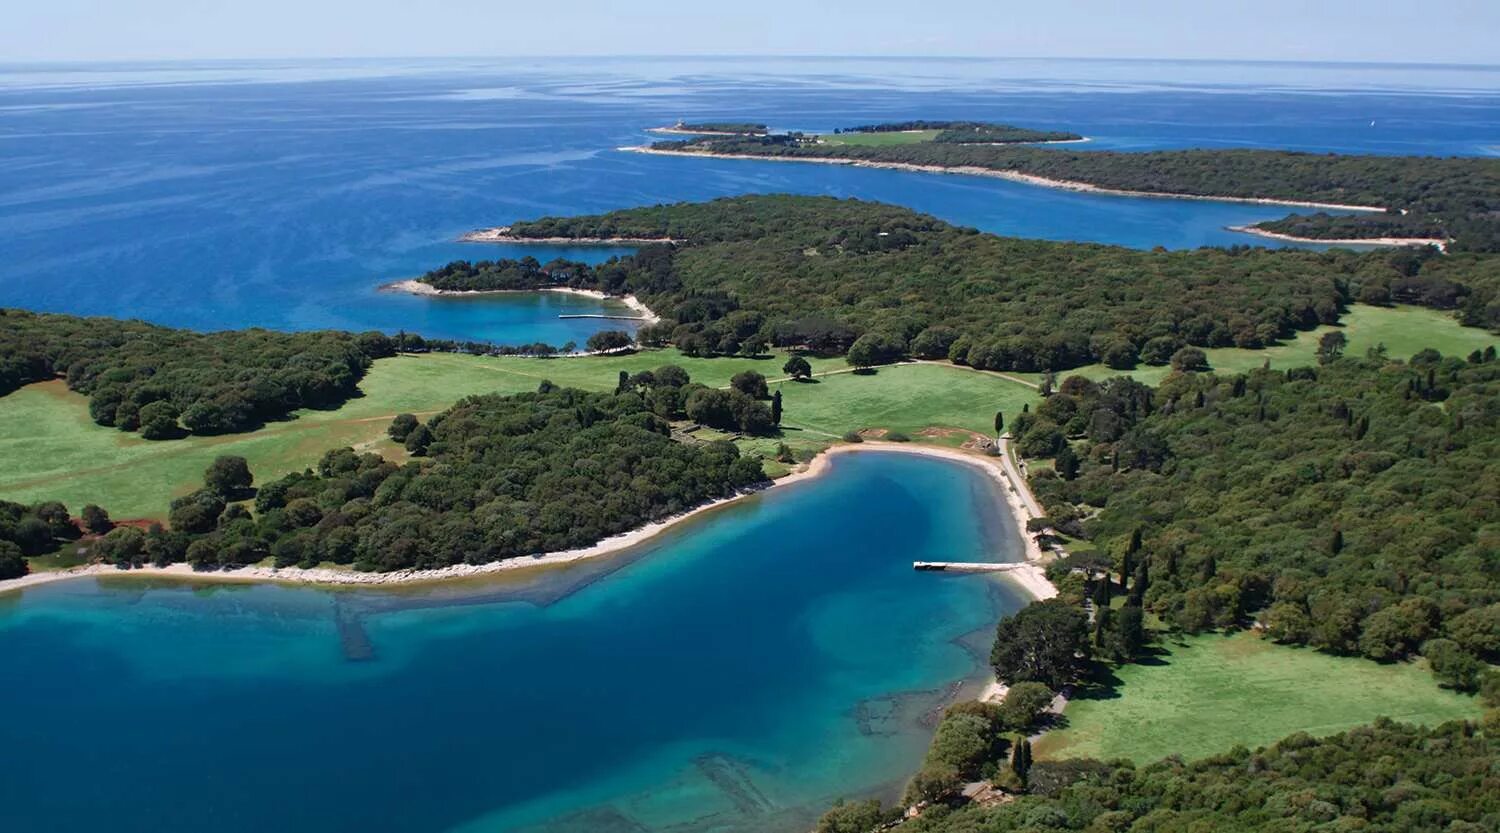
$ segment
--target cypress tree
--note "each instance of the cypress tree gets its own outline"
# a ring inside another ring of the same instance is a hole
[[[1149,586],[1149,569],[1147,559],[1142,559],[1136,567],[1132,588],[1127,597],[1126,605],[1140,607],[1143,603],[1145,593]],[[1169,556],[1169,566],[1175,568],[1175,557]]]
[[[1328,550],[1330,554],[1335,555],[1340,553],[1344,545],[1343,536],[1340,529],[1336,528],[1333,531],[1328,544]]]
[[[779,425],[781,421],[783,412],[782,397],[782,393],[780,389],[776,389],[772,398],[771,411],[773,424]]]
[[[1055,457],[1055,468],[1058,474],[1066,481],[1070,481],[1076,478],[1079,468],[1079,462],[1078,458],[1069,445],[1065,443]]]
[[[1004,421],[1003,411],[996,411],[994,419],[994,425],[995,433],[997,437],[1003,433]]]
[[[1012,751],[1012,769],[1024,786],[1026,782],[1028,773],[1032,762],[1032,754],[1030,740],[1024,737],[1018,736]]]
[[[620,370],[618,377],[617,386],[614,392],[618,395],[627,391],[631,388],[629,374],[626,370]]]

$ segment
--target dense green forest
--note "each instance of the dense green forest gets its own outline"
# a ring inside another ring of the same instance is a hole
[[[707,133],[764,134],[768,129],[767,125],[758,123],[722,121],[710,121],[689,123],[679,122],[673,125],[673,129],[685,131],[699,131]]]
[[[168,529],[117,528],[93,546],[93,556],[124,566],[185,560],[198,568],[235,567],[273,557],[279,566],[311,566],[327,561],[377,571],[484,563],[584,546],[765,482],[759,459],[741,457],[732,442],[689,444],[673,441],[662,413],[693,407],[694,386],[680,369],[671,366],[609,394],[557,388],[545,382],[536,394],[471,396],[423,423],[410,415],[397,416],[389,431],[415,457],[405,465],[347,448],[326,452],[316,467],[254,488],[253,476],[241,458],[221,458],[208,471],[203,489],[173,501]],[[254,516],[236,502],[254,496]]]
[[[955,806],[939,803],[927,807],[920,817],[886,828],[900,814],[885,812],[873,801],[840,804],[819,822],[817,833],[869,833],[880,828],[906,833],[1034,833],[1038,831],[1132,831],[1136,833],[1282,832],[1362,830],[1374,833],[1420,831],[1471,833],[1500,829],[1500,726],[1456,722],[1429,729],[1380,720],[1376,724],[1321,739],[1299,734],[1254,751],[1241,747],[1191,764],[1172,758],[1139,767],[1126,761],[1101,762],[1087,759],[1020,762],[1025,793],[1008,803]]]
[[[487,260],[475,262],[455,261],[421,276],[419,280],[440,290],[451,291],[484,291],[541,289],[551,286],[593,286],[596,282],[593,268],[585,263],[555,259],[544,265],[532,257],[527,256],[520,259]]]
[[[25,384],[65,376],[69,387],[90,397],[90,414],[97,423],[163,440],[186,433],[211,434],[248,430],[268,420],[282,418],[297,408],[337,406],[351,396],[372,359],[394,354],[393,340],[379,333],[354,334],[335,332],[282,333],[256,329],[203,333],[110,318],[88,318],[0,308],[0,396]]]
[[[1010,421],[1020,452],[1032,457],[1056,457],[1056,466],[1032,475],[1034,488],[1058,530],[1094,540],[1100,549],[1082,558],[1116,573],[1132,599],[1187,632],[1259,624],[1276,640],[1389,661],[1425,652],[1440,680],[1461,689],[1476,686],[1480,661],[1500,662],[1500,452],[1500,366],[1491,350],[1464,358],[1443,358],[1430,349],[1403,363],[1381,356],[1338,358],[1343,343],[1336,332],[1322,340],[1322,366],[1224,377],[1207,373],[1175,373],[1154,390],[1122,377],[1098,383],[1072,376],[1039,407]]]
[[[1453,240],[1453,250],[1500,252],[1500,159],[1480,157],[1413,157],[1322,154],[1274,150],[1206,149],[1138,152],[1065,150],[947,142],[921,142],[875,146],[777,141],[777,137],[711,137],[688,142],[658,142],[654,148],[694,152],[840,159],[946,167],[971,167],[1080,182],[1106,188],[1153,193],[1322,202],[1386,208],[1388,213],[1321,219],[1315,215],[1289,218],[1273,229],[1296,229],[1298,234],[1321,238],[1386,236],[1393,223],[1409,231],[1434,227]]]
[[[592,268],[567,263],[565,280],[614,294],[635,293],[665,320],[639,332],[646,344],[672,342],[691,354],[732,353],[771,344],[840,354],[868,335],[858,354],[876,363],[904,356],[947,359],[985,369],[1059,370],[1101,361],[1119,369],[1166,363],[1182,347],[1263,347],[1300,330],[1336,321],[1347,302],[1409,302],[1459,311],[1467,324],[1500,328],[1500,272],[1493,257],[1478,255],[1439,257],[1417,250],[1375,252],[1276,250],[1245,247],[1172,252],[1004,238],[956,227],[907,209],[852,200],[771,195],[647,207],[582,217],[548,218],[513,224],[513,232],[524,237],[669,236],[683,245],[643,247],[637,254]],[[427,278],[458,289],[488,286],[491,279],[483,266],[459,262]]]
[[[1073,141],[1083,139],[1081,135],[1072,132],[1035,130],[1002,124],[966,121],[945,121],[914,120],[910,121],[863,125],[835,130],[834,134],[851,133],[877,133],[938,130],[938,134],[931,141],[943,143],[968,143],[991,144]]]

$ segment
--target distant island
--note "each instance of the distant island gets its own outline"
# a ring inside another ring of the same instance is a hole
[[[977,123],[901,122],[862,126],[827,135],[790,134],[714,136],[654,143],[640,151],[854,164],[925,171],[998,176],[1041,185],[1121,195],[1235,200],[1318,209],[1324,212],[1257,224],[1255,228],[1293,239],[1445,244],[1452,251],[1500,251],[1500,159],[1476,157],[1413,157],[1325,154],[1273,150],[1205,149],[1137,152],[1068,150],[1019,146],[1031,142],[1063,141],[1046,132]]]
[[[637,298],[662,319],[637,333],[648,347],[671,343],[689,355],[755,354],[769,345],[848,355],[851,364],[878,364],[906,357],[947,360],[989,371],[1059,371],[1099,362],[1116,369],[1169,364],[1180,351],[1219,347],[1263,348],[1303,330],[1337,321],[1348,303],[1411,303],[1458,311],[1464,324],[1500,328],[1500,276],[1495,257],[1471,253],[1442,257],[1429,250],[1382,252],[1277,250],[1260,248],[1142,251],[1113,246],[1010,239],[961,228],[898,206],[822,197],[765,195],[622,210],[594,216],[542,218],[510,225],[515,235],[561,240],[602,238],[673,239],[594,266],[572,262],[456,261],[416,279],[437,289],[456,291],[563,286]]]
[[[738,135],[763,135],[768,133],[768,126],[764,124],[743,122],[706,122],[688,123],[680,120],[669,127],[650,128],[651,132],[680,134],[733,136]]]

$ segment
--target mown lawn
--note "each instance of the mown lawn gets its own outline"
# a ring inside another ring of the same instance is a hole
[[[1337,330],[1343,331],[1348,341],[1345,355],[1362,356],[1370,348],[1384,344],[1390,357],[1406,359],[1429,346],[1446,356],[1464,357],[1475,350],[1500,343],[1500,338],[1482,329],[1462,326],[1450,313],[1412,306],[1382,307],[1355,304],[1337,326],[1326,326],[1300,333],[1292,339],[1263,350],[1220,348],[1204,350],[1213,370],[1228,373],[1242,372],[1261,367],[1268,359],[1272,367],[1277,369],[1316,364],[1316,347],[1323,334]],[[1168,374],[1169,368],[1141,365],[1130,371],[1113,370],[1102,365],[1091,366],[1062,372],[1057,376],[1082,375],[1096,380],[1116,375],[1129,375],[1146,384],[1155,385]],[[1037,381],[1043,374],[1017,374]]]
[[[831,134],[823,134],[818,137],[821,143],[832,145],[850,145],[883,146],[918,143],[932,141],[940,131],[936,130],[922,130],[907,132],[853,133]]]
[[[98,503],[117,518],[164,518],[170,499],[198,488],[203,471],[217,455],[243,455],[261,482],[310,466],[327,450],[348,445],[402,459],[405,453],[384,437],[392,416],[405,411],[426,417],[471,394],[532,391],[544,378],[561,385],[613,390],[621,370],[633,373],[671,363],[684,367],[695,381],[723,387],[735,373],[752,368],[773,379],[780,378],[784,355],[761,359],[685,357],[673,349],[618,356],[549,359],[493,358],[440,354],[379,360],[360,385],[364,395],[330,411],[300,411],[292,418],[249,433],[156,442],[93,424],[87,414],[87,398],[67,390],[61,381],[34,385],[0,398],[0,499],[27,502],[62,500],[75,514],[87,503]],[[998,406],[1017,411],[1026,388],[997,378],[934,365],[886,369],[868,376],[841,373],[819,383],[786,383],[787,428],[783,437],[804,459],[850,429],[882,427],[911,432],[932,425],[982,429]],[[778,439],[742,440],[742,449],[772,457]],[[815,372],[847,369],[842,359],[811,359]]]
[[[1254,748],[1299,731],[1325,736],[1384,716],[1406,722],[1428,724],[1477,716],[1480,710],[1474,698],[1440,689],[1426,670],[1414,664],[1381,665],[1365,659],[1324,655],[1308,649],[1280,646],[1246,632],[1229,636],[1203,635],[1168,642],[1158,665],[1127,665],[1116,670],[1120,682],[1112,699],[1076,699],[1066,709],[1067,728],[1045,734],[1036,747],[1038,757],[1128,758],[1142,763],[1177,753],[1191,760],[1223,751],[1238,743]]]

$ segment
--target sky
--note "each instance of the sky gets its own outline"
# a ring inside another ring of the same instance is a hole
[[[846,55],[1225,59],[1500,64],[1500,0],[942,0],[806,0],[802,2],[724,2],[720,0],[164,0],[7,0],[0,32],[0,61],[61,61],[267,58],[636,55]]]

